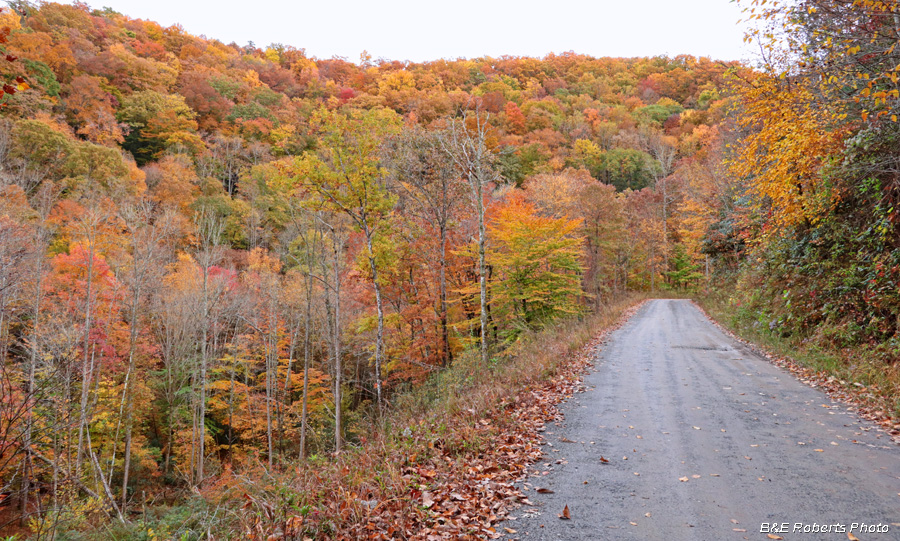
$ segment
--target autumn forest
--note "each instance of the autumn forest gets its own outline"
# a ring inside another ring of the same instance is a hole
[[[900,347],[900,186],[897,160],[900,3],[840,0],[765,2],[742,1],[759,30],[748,35],[765,53],[758,66],[693,57],[597,58],[575,53],[423,62],[309,57],[301,47],[228,44],[86,4],[12,2],[0,14],[2,101],[0,135],[0,531],[17,539],[261,539],[352,538],[378,531],[387,539],[438,527],[476,537],[490,533],[499,511],[482,502],[469,511],[473,519],[441,522],[418,503],[430,479],[472,466],[507,429],[509,463],[532,452],[510,421],[479,425],[483,409],[511,408],[518,390],[555,375],[556,365],[518,364],[549,351],[573,352],[590,337],[582,329],[644,296],[700,296],[734,316],[733,324],[838,352],[835,374],[873,387],[888,416],[897,415]],[[525,379],[501,392],[477,387],[513,371]],[[865,362],[840,358],[864,351]]]

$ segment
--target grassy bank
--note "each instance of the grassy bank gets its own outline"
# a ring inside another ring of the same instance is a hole
[[[561,322],[543,331],[527,334],[513,347],[483,366],[476,351],[457,359],[452,367],[434,375],[426,384],[394,398],[389,414],[372,425],[360,444],[337,456],[319,457],[269,470],[260,465],[255,470],[227,474],[182,506],[148,508],[143,517],[127,527],[109,528],[103,536],[124,539],[236,539],[427,539],[430,534],[457,539],[480,539],[498,535],[505,530],[498,524],[523,496],[513,485],[540,455],[540,433],[545,423],[557,417],[556,404],[578,390],[580,377],[589,364],[603,332],[611,328],[644,297],[631,294],[606,305],[598,313]]]

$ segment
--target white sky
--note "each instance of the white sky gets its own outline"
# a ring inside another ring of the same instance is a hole
[[[305,49],[309,55],[324,58],[342,56],[355,63],[365,49],[375,58],[420,61],[447,58],[490,56],[538,56],[569,51],[591,55],[622,57],[688,54],[724,60],[750,59],[751,55],[742,43],[743,29],[737,22],[741,17],[739,7],[730,0],[502,0],[456,0],[449,2],[402,0],[302,0],[294,2],[271,0],[242,0],[88,0],[93,8],[109,7],[131,17],[154,20],[165,26],[180,23],[188,32],[242,45],[252,41],[259,47],[277,42]]]

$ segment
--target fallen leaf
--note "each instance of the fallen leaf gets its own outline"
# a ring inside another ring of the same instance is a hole
[[[824,450],[822,449],[816,449],[813,451],[818,452],[824,452]]]
[[[560,519],[569,520],[571,519],[571,517],[569,509],[567,505],[565,505],[563,512],[559,515],[558,516]]]
[[[695,474],[691,476],[693,477],[691,478],[697,479],[701,478],[701,475]]]
[[[607,463],[610,461],[602,456],[600,458],[601,463]]]
[[[422,504],[425,509],[430,508],[434,503],[432,496],[429,492],[423,492],[422,494],[423,504]]]
[[[744,532],[748,531],[746,529],[738,528],[733,528],[733,530],[731,531],[738,532]]]
[[[518,533],[516,532],[518,531],[507,527],[504,527],[504,529],[507,533],[512,534]]]
[[[693,426],[693,429],[697,430],[701,430],[701,428],[696,426]]]
[[[739,521],[735,519],[730,519],[730,521],[734,524],[739,524]]]
[[[637,526],[637,523],[635,522],[630,522],[631,525],[636,526]]]
[[[554,493],[554,491],[550,489],[546,488],[539,488],[535,490],[539,493],[546,494],[550,494]]]
[[[784,538],[780,536],[773,534],[769,534],[768,533],[767,538],[775,540],[783,540]]]
[[[649,518],[650,516],[651,518],[651,514],[650,512],[646,512],[644,516]]]
[[[859,537],[858,539],[856,536],[849,532],[847,532],[847,534],[848,540],[853,541],[859,541]]]
[[[688,482],[689,480],[690,479],[686,476],[679,478],[679,481],[684,482]]]

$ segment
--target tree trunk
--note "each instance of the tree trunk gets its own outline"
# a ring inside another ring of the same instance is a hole
[[[43,287],[43,271],[45,258],[43,243],[38,246],[37,259],[37,280],[33,307],[32,311],[33,317],[32,335],[30,356],[28,368],[28,389],[27,400],[29,401],[26,413],[26,427],[24,437],[25,461],[23,480],[23,511],[20,523],[25,525],[25,519],[28,515],[28,509],[30,493],[30,484],[33,467],[33,454],[32,444],[34,425],[33,415],[34,397],[36,390],[36,371],[39,348],[39,329],[40,315]]]
[[[477,186],[475,195],[476,201],[479,234],[478,241],[479,278],[480,290],[480,325],[481,329],[480,336],[481,340],[480,344],[482,363],[485,366],[488,362],[488,341],[487,337],[488,331],[487,289],[485,251],[486,245],[486,234],[484,218],[484,208],[483,204],[481,180],[476,180]]]
[[[209,325],[209,302],[208,298],[209,266],[204,264],[203,273],[202,296],[202,312],[203,332],[201,344],[201,352],[199,382],[199,387],[197,395],[196,417],[195,421],[196,453],[196,473],[194,485],[199,488],[202,484],[204,476],[205,446],[205,430],[206,396],[208,360]]]
[[[85,303],[83,349],[82,382],[78,436],[78,442],[76,450],[76,477],[80,478],[82,469],[84,434],[86,428],[88,404],[90,389],[90,383],[93,378],[93,370],[90,349],[91,311],[92,307],[91,298],[93,282],[92,277],[93,273],[94,251],[93,238],[91,242],[88,254]]]
[[[303,376],[302,406],[301,423],[300,458],[305,460],[306,456],[306,439],[308,427],[308,400],[309,378],[310,347],[312,296],[312,269],[309,269],[306,284],[306,307],[304,321],[304,353]]]
[[[340,453],[342,448],[341,391],[342,357],[340,337],[340,267],[339,252],[336,237],[334,240],[334,266],[333,273],[334,281],[333,332],[332,336],[333,344],[335,369],[334,383],[335,423],[335,453]]]
[[[379,414],[382,413],[383,406],[382,397],[382,385],[381,370],[384,345],[383,341],[384,335],[384,311],[380,285],[378,281],[378,271],[373,250],[372,233],[367,226],[366,231],[367,248],[369,252],[368,256],[376,300],[377,318],[376,343],[375,356],[375,376],[376,398]]]
[[[131,390],[132,381],[135,368],[135,358],[138,326],[137,322],[138,312],[138,305],[141,292],[141,287],[137,287],[132,301],[131,318],[131,327],[129,335],[129,357],[123,392],[125,403],[125,447],[123,463],[122,496],[121,508],[123,513],[127,511],[127,495],[132,449],[133,413],[133,394]]]
[[[447,303],[446,259],[446,240],[447,235],[446,224],[442,223],[440,229],[440,319],[443,354],[443,366],[449,366],[452,362],[452,353],[449,342]]]

